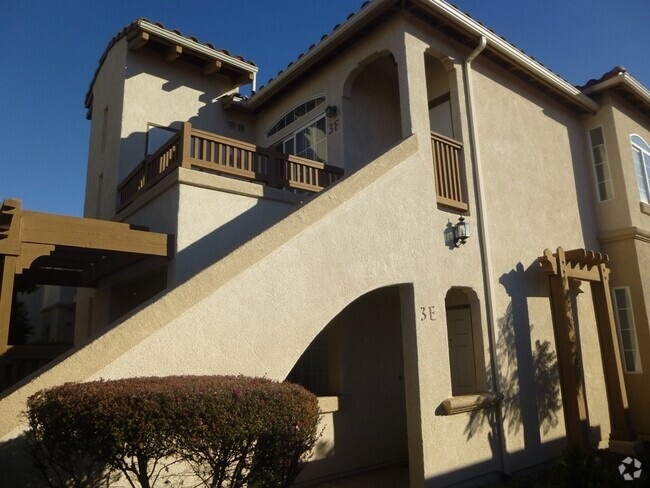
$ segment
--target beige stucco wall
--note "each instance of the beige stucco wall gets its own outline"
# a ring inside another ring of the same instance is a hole
[[[557,363],[548,295],[548,283],[537,262],[537,258],[545,248],[597,248],[597,227],[591,206],[592,192],[582,182],[589,178],[583,128],[578,117],[551,99],[533,91],[512,75],[479,58],[475,61],[473,74],[480,158],[484,182],[487,235],[486,244],[492,265],[497,353],[500,344],[514,341],[517,355],[497,357],[504,394],[513,393],[511,414],[521,415],[521,425],[508,425],[506,440],[513,469],[518,469],[530,462],[527,457],[537,452],[541,459],[559,452],[564,442],[552,442],[564,437],[563,418],[557,382],[546,384],[539,379],[548,373],[557,374]],[[582,355],[589,404],[590,425],[600,427],[600,440],[607,440],[609,432],[609,421],[603,393],[604,383],[593,311],[586,291],[578,311],[583,351],[590,353]],[[506,398],[506,415],[509,403]]]
[[[84,216],[88,217],[109,219],[115,212],[115,192],[118,176],[118,169],[117,165],[120,155],[121,119],[124,97],[125,74],[124,69],[127,54],[126,43],[122,42],[116,44],[108,53],[95,79],[93,95],[92,114],[84,211]],[[105,120],[105,109],[107,115]],[[102,148],[102,139],[104,143]]]
[[[641,203],[636,174],[632,157],[630,134],[637,134],[646,141],[650,141],[650,124],[640,113],[613,93],[607,92],[598,95],[602,106],[598,114],[586,121],[587,128],[600,124],[605,134],[608,154],[614,187],[614,199],[596,204],[602,249],[610,256],[611,278],[611,287],[629,287],[632,301],[636,332],[642,365],[646,362],[644,352],[650,350],[650,312],[647,307],[650,302],[650,279],[644,271],[650,269],[650,242],[647,236],[650,229],[650,207]],[[650,407],[650,377],[646,368],[641,373],[624,373],[633,428],[644,439],[650,438],[650,421],[645,414]]]
[[[127,52],[124,92],[124,108],[121,131],[121,146],[119,176],[121,181],[144,157],[146,131],[149,123],[165,126],[171,126],[178,129],[183,122],[190,121],[196,128],[244,140],[250,140],[252,129],[237,111],[223,114],[220,97],[238,91],[233,86],[232,80],[217,73],[205,76],[200,74],[200,67],[189,64],[181,58],[171,63],[162,62],[159,53],[144,49]],[[228,124],[229,120],[246,126],[244,133],[231,129]]]
[[[620,162],[625,181],[626,192],[626,199],[629,206],[631,225],[650,231],[650,206],[641,207],[640,197],[632,155],[630,135],[637,134],[650,144],[650,122],[628,104],[619,99],[616,95],[611,95],[611,108],[613,124],[616,132],[617,150],[619,154]]]

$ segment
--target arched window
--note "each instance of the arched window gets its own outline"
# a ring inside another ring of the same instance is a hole
[[[650,146],[639,136],[635,134],[630,136],[632,147],[632,152],[634,164],[636,172],[641,201],[645,203],[650,203]]]
[[[300,104],[284,114],[266,133],[267,139],[277,133],[284,134],[279,141],[272,144],[273,150],[321,162],[327,163],[327,144],[326,121],[324,105],[326,100],[325,96],[319,95]]]
[[[267,138],[280,131],[313,110],[318,106],[325,102],[325,96],[320,95],[298,105],[284,114],[266,133]]]

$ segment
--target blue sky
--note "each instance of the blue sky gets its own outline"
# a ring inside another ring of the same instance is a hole
[[[0,38],[2,66],[0,81],[0,198],[19,197],[27,209],[74,215],[82,215],[86,175],[89,123],[85,118],[84,96],[102,53],[110,39],[125,25],[139,17],[144,17],[255,61],[260,68],[259,83],[263,84],[360,6],[362,0],[184,0],[110,0],[0,0]],[[583,84],[591,78],[598,77],[616,65],[624,65],[645,87],[650,87],[650,0],[455,0],[456,5],[573,84]]]

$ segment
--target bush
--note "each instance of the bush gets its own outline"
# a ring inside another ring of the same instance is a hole
[[[277,487],[288,486],[298,474],[317,438],[318,409],[317,398],[299,386],[256,378],[207,376],[196,377],[135,378],[115,381],[68,384],[39,392],[28,399],[29,438],[35,460],[52,486],[78,486],[105,485],[121,473],[131,486],[154,487],[158,481],[176,484],[183,482],[179,469],[169,470],[172,464],[185,463],[206,487],[235,487],[246,486]]]

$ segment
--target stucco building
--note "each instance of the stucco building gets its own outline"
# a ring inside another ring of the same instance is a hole
[[[120,262],[78,290],[74,349],[0,397],[1,459],[11,459],[14,439],[25,428],[19,415],[29,394],[61,382],[172,374],[246,374],[300,382],[320,396],[324,433],[300,484],[384,468],[404,486],[436,486],[487,480],[530,468],[558,457],[567,441],[632,453],[641,439],[650,441],[650,375],[646,373],[650,342],[650,92],[621,67],[577,88],[442,0],[376,0],[367,4],[263,87],[257,87],[256,64],[141,18],[118,33],[104,52],[86,98],[91,131],[84,219],[110,220],[173,237],[169,253],[136,245],[127,252],[150,254],[155,258]],[[239,86],[253,85],[251,97],[239,96]],[[6,476],[27,476],[17,468]]]

